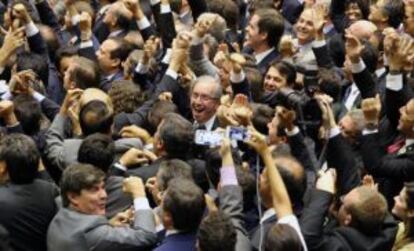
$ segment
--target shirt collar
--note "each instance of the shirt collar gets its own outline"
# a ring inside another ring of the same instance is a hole
[[[260,223],[262,223],[267,220],[273,216],[277,215],[276,214],[275,210],[272,208],[270,208],[266,210],[263,215],[260,221]]]
[[[334,25],[331,23],[326,25],[325,25],[323,29],[324,34],[326,34],[330,32],[330,31],[334,29]]]
[[[121,29],[119,30],[117,30],[110,33],[108,37],[115,37],[122,33],[124,31]]]
[[[165,236],[167,236],[180,233],[181,232],[175,229],[170,229],[172,230],[166,230]]]
[[[255,53],[255,58],[258,65],[261,61],[263,61],[266,56],[267,56],[275,50],[273,47],[263,52],[256,54]]]
[[[378,78],[382,76],[386,71],[385,67],[383,67],[381,68],[376,70],[375,73]]]
[[[406,147],[410,146],[414,144],[414,139],[406,139],[405,142],[405,147]]]

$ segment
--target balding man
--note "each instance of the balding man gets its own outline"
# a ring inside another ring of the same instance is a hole
[[[112,135],[113,116],[113,108],[109,97],[102,91],[98,89],[88,89],[84,91],[84,95],[82,98],[82,91],[78,89],[69,91],[62,105],[59,113],[55,118],[46,134],[46,146],[45,150],[46,156],[52,166],[63,170],[69,165],[77,162],[78,150],[83,140],[81,138],[65,139],[65,123],[69,115],[71,106],[75,103],[80,103],[78,113],[80,128],[82,133],[80,136],[84,137],[96,133],[100,133],[108,135]],[[127,149],[133,147],[138,148],[142,148],[142,141],[134,137],[134,139],[122,139],[115,141],[116,153],[122,153]]]

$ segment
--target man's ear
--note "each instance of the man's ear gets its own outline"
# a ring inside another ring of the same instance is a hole
[[[407,216],[411,218],[413,218],[414,216],[414,209],[408,209]]]
[[[162,140],[160,138],[156,143],[156,148],[163,151],[165,150],[165,146]]]
[[[344,224],[347,226],[351,225],[352,221],[352,215],[348,213],[347,214],[345,217]]]
[[[79,195],[73,192],[68,192],[67,196],[70,203],[71,205],[72,203],[75,207],[79,205]]]
[[[268,33],[266,32],[260,32],[259,34],[262,39],[266,41],[268,37]]]
[[[163,210],[162,217],[162,221],[165,228],[165,229],[169,230],[167,229],[173,229],[174,227],[173,220],[171,214],[167,211]]]
[[[0,161],[0,180],[4,180],[4,177],[5,179],[8,175],[7,166],[5,161]]]
[[[114,67],[118,67],[122,65],[122,61],[118,58],[116,59],[112,59],[112,66]]]

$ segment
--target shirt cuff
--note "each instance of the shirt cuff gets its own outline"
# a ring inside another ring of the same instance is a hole
[[[230,77],[230,81],[233,83],[240,83],[244,81],[245,79],[245,74],[243,70],[239,73],[236,73],[232,71],[231,70]]]
[[[93,41],[91,40],[83,42],[80,43],[80,48],[84,48],[93,47]]]
[[[38,32],[39,34],[39,30],[33,22],[31,22],[27,24],[25,28],[27,37],[31,37],[37,34]]]
[[[151,208],[149,204],[148,199],[145,197],[141,197],[139,198],[135,198],[134,201],[134,207],[135,211],[140,210],[151,210]]]
[[[193,40],[192,38],[191,43],[192,46],[196,46],[202,43],[203,42],[203,38],[199,37],[198,38],[198,34],[197,36],[193,36]]]
[[[151,26],[150,22],[149,21],[146,17],[143,18],[137,21],[138,28],[141,30],[143,30]]]
[[[359,73],[360,73],[365,70],[366,67],[365,64],[361,58],[358,63],[354,64],[353,63],[351,67],[352,73],[356,74]]]
[[[0,67],[0,74],[2,74],[4,72],[5,68],[4,67]]]
[[[362,134],[363,135],[368,135],[378,133],[378,129],[363,129]]]
[[[1,97],[2,100],[11,100],[12,96],[13,97],[10,91],[8,91],[4,93]]]
[[[138,63],[135,69],[135,73],[136,72],[140,74],[145,74],[149,71],[149,67],[148,66],[141,63]]]
[[[300,131],[298,127],[296,126],[290,131],[286,129],[285,130],[286,135],[289,136],[293,136],[297,135]]]
[[[171,11],[171,9],[170,4],[161,4],[160,7],[160,13],[163,14],[170,13]]]
[[[387,74],[386,79],[386,88],[387,88],[393,91],[400,91],[403,87],[403,76],[402,74],[392,75],[391,74]]]
[[[177,80],[178,76],[178,73],[175,71],[169,68],[166,72],[165,75],[167,75],[174,79],[175,80]]]
[[[125,172],[127,171],[127,168],[121,164],[120,163],[116,163],[115,162],[114,167]]]
[[[172,49],[169,48],[169,50],[168,48],[162,60],[162,63],[167,64],[169,64],[171,57],[172,53]]]
[[[76,26],[79,22],[80,20],[80,15],[78,14],[74,16],[71,18],[72,25]]]
[[[33,96],[39,103],[43,101],[45,98],[46,97],[41,94],[37,92],[34,92]]]
[[[238,182],[235,169],[233,166],[225,166],[220,169],[221,181],[220,183],[221,187],[228,185],[238,185]]]
[[[341,132],[339,127],[333,127],[335,128],[331,128],[329,131],[329,138],[333,138],[340,134]]]
[[[322,47],[326,45],[326,41],[324,40],[320,41],[316,41],[316,40],[312,42],[312,47],[314,48],[318,48]]]
[[[161,0],[150,0],[150,4],[153,6],[161,2],[159,1]]]

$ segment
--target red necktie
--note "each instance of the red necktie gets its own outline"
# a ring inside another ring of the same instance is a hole
[[[387,152],[390,154],[397,153],[405,144],[405,138],[403,137],[397,137],[397,138],[392,144],[387,147]]]

